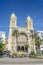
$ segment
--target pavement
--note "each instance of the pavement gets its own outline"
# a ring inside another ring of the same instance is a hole
[[[25,65],[43,65],[43,59],[30,58],[29,57],[21,58],[15,58],[3,57],[5,58],[0,58],[0,65],[22,65],[20,64]]]
[[[1,65],[43,65],[43,64],[0,64]]]

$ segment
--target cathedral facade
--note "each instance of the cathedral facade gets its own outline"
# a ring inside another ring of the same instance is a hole
[[[33,33],[34,34],[33,22],[31,18],[31,17],[28,16],[25,23],[26,25],[26,27],[25,28],[21,27],[18,27],[17,24],[17,18],[15,14],[13,13],[12,12],[10,19],[9,32],[8,45],[8,50],[14,50],[16,52],[22,51],[28,53],[30,53],[33,48],[35,52],[35,39],[31,37],[33,36],[31,34]]]

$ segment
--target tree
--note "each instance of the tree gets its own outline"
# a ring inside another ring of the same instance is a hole
[[[35,42],[36,48],[38,55],[40,52],[40,48],[41,40],[39,36],[38,37],[37,33],[35,33]]]
[[[29,44],[24,44],[25,50],[27,53],[28,51]]]
[[[40,37],[36,34],[35,35],[35,44],[39,49],[41,42],[41,41]]]
[[[32,37],[32,41],[34,39],[35,35],[34,31],[33,30],[29,31],[31,32],[30,37]]]
[[[16,34],[16,38],[18,34],[18,30],[15,30],[12,32],[12,36],[15,36]]]
[[[18,38],[17,38],[19,33],[18,30],[14,30],[12,33],[12,36],[16,36],[16,41],[18,47],[17,39],[18,40]]]
[[[34,41],[35,42],[36,50],[38,50],[38,54],[40,52],[40,48],[41,40],[39,36],[36,34],[38,33],[36,33],[32,31],[31,30],[30,38],[31,36],[32,40],[36,40]],[[32,43],[33,43],[33,42],[32,42]]]
[[[38,33],[34,33],[32,31],[30,36],[32,37],[32,40],[35,39],[35,45],[39,48],[41,43],[41,39],[40,38],[37,34]]]
[[[3,42],[0,41],[0,52],[3,52],[5,47],[5,43],[4,45]]]

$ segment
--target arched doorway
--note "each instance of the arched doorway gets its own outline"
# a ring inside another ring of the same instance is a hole
[[[20,46],[17,46],[17,51],[20,51]]]
[[[21,51],[24,51],[24,46],[21,46]]]
[[[25,52],[28,52],[28,47],[25,47]]]

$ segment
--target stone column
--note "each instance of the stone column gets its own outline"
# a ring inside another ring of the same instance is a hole
[[[31,39],[32,51],[33,49],[36,54],[35,42],[35,38]]]
[[[13,49],[12,50],[16,52],[17,50],[17,45],[16,40],[16,36],[13,36],[13,41],[12,39],[13,45]]]
[[[29,47],[28,48],[28,55],[31,51],[30,42],[31,44],[30,40],[29,35],[28,33],[28,43]]]
[[[35,38],[34,41],[34,52],[36,53],[35,41]]]
[[[11,50],[11,46],[12,38],[12,29],[10,27],[9,31],[9,35],[8,42],[8,50]]]
[[[9,37],[8,40],[8,49],[10,52],[11,48],[11,37]]]

